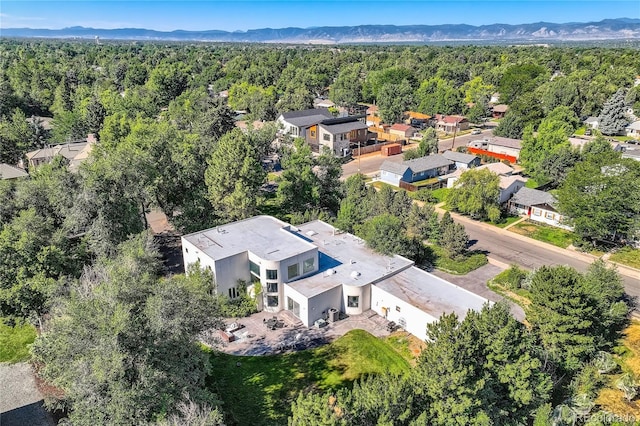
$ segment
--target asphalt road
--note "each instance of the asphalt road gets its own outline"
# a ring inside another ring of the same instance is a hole
[[[471,249],[486,252],[488,256],[506,264],[517,264],[527,268],[532,269],[545,265],[568,265],[582,272],[586,271],[590,263],[577,254],[573,254],[569,251],[560,253],[523,240],[506,235],[493,229],[488,229],[481,224],[470,221],[461,221],[464,225],[472,243]],[[640,273],[636,278],[626,275],[621,275],[628,295],[640,297]]]
[[[388,160],[394,162],[400,163],[404,160],[402,154],[387,157],[380,154],[379,152],[369,154],[363,154],[360,158],[356,157],[351,161],[343,166],[343,174],[342,178],[344,179],[359,172],[365,174],[370,174],[378,172],[383,162]],[[466,145],[470,141],[492,136],[492,129],[488,129],[483,131],[481,135],[473,135],[469,134],[461,136],[456,136],[455,141],[451,138],[445,139],[439,141],[439,151],[444,151],[449,150],[453,147],[455,148]],[[404,150],[417,148],[417,143],[410,146],[405,146]]]

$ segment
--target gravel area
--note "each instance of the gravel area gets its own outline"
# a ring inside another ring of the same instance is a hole
[[[12,364],[0,363],[0,425],[5,426],[22,426],[26,425],[35,426],[51,426],[56,424],[48,412],[42,406],[43,401],[42,396],[38,390],[36,384],[31,366],[27,363],[20,363]]]

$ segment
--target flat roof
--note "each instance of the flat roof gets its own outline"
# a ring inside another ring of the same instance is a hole
[[[318,247],[320,259],[318,273],[286,284],[308,298],[315,296],[340,285],[357,286],[363,286],[380,280],[414,264],[411,260],[398,255],[390,256],[379,254],[368,248],[363,240],[351,234],[344,232],[338,233],[333,226],[318,220],[297,226],[297,233],[300,237],[308,240]]]
[[[196,246],[205,254],[215,260],[223,259],[243,252],[250,251],[265,260],[278,261],[303,253],[316,247],[310,242],[306,241],[290,231],[290,225],[270,216],[256,216],[251,218],[193,233],[182,237],[185,240]]]
[[[488,300],[416,267],[410,267],[375,284],[379,288],[410,304],[438,319],[444,313],[455,312],[460,320],[465,317],[469,309],[480,311]]]

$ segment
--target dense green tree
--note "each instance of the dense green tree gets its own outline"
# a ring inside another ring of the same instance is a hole
[[[621,133],[628,124],[628,120],[625,114],[626,112],[625,89],[619,89],[616,93],[611,96],[604,105],[600,114],[599,121],[599,130],[606,135],[616,135]]]
[[[498,176],[487,169],[476,170],[470,169],[462,173],[460,177],[456,182],[455,190],[448,193],[447,198],[447,204],[454,210],[477,217],[481,219],[489,219],[496,222],[500,217],[500,211],[498,200],[500,189],[500,180]]]
[[[170,63],[166,62],[158,65],[150,72],[148,80],[146,84],[157,99],[160,105],[168,105],[171,100],[179,96],[188,87],[190,68],[183,63],[178,62]]]
[[[449,82],[439,77],[435,77],[422,82],[416,92],[416,98],[417,108],[420,112],[431,115],[440,114],[458,114],[462,112],[463,106],[463,100],[462,93]]]
[[[413,104],[413,91],[410,84],[406,79],[398,83],[386,83],[382,85],[377,97],[377,102],[379,109],[379,114],[382,121],[386,123],[396,123],[402,121],[404,112],[411,108]]]
[[[454,223],[447,226],[443,227],[439,238],[439,243],[445,250],[448,256],[453,259],[459,258],[467,253],[469,241],[469,238],[463,225],[461,224]]]
[[[541,65],[527,64],[523,64],[513,65],[506,69],[499,84],[500,101],[509,105],[522,94],[530,91],[536,87],[538,80],[544,78],[546,74],[546,70]]]
[[[560,210],[581,240],[595,243],[603,240],[615,242],[625,241],[634,236],[639,227],[640,194],[637,190],[640,180],[640,164],[632,160],[617,158],[613,156],[596,158],[592,156],[585,161],[579,163],[568,173],[564,182],[557,192]]]
[[[343,106],[350,106],[354,105],[360,100],[362,88],[361,77],[360,79],[361,69],[361,64],[351,64],[343,67],[340,71],[335,81],[330,88],[330,99],[337,104]]]
[[[45,141],[44,131],[41,124],[37,122],[33,123],[29,123],[24,113],[19,109],[14,109],[9,117],[6,118],[0,117],[0,162],[11,164],[17,164],[23,157],[26,152],[33,149],[41,148]]]
[[[437,214],[433,205],[425,204],[421,206],[417,204],[412,204],[406,223],[407,229],[410,234],[417,237],[422,240],[425,240],[433,238],[434,234],[439,233],[439,222]]]
[[[253,148],[248,137],[241,130],[237,129],[227,134],[220,139],[208,163],[208,167],[205,174],[205,179],[208,189],[209,199],[218,216],[227,221],[233,221],[253,216],[257,210],[257,199],[260,187],[264,182],[266,174],[261,164],[261,159]]]
[[[68,409],[69,420],[75,424],[114,423],[145,423],[162,417],[177,410],[177,405],[188,395],[194,402],[216,405],[216,398],[203,388],[208,357],[196,343],[196,336],[215,322],[217,313],[215,299],[210,295],[212,279],[210,274],[195,271],[187,276],[177,276],[158,281],[156,275],[159,267],[157,253],[151,247],[151,237],[142,235],[120,246],[118,256],[112,259],[101,259],[96,266],[86,271],[81,281],[72,285],[70,297],[61,304],[32,348],[34,358],[41,366],[39,372],[45,380],[64,391],[63,402]]]
[[[229,96],[228,100],[229,106],[235,110],[245,110],[250,112],[250,118],[257,120],[271,120],[275,118],[275,112],[276,96],[275,87],[271,86],[266,88],[252,85],[246,82],[235,84],[229,89]]]
[[[432,154],[438,153],[438,138],[435,129],[430,127],[422,132],[423,136],[416,149],[404,151],[403,156],[404,160],[408,160],[423,157]]]

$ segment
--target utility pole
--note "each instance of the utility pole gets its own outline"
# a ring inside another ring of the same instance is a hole
[[[455,139],[459,124],[457,122],[456,125],[454,128],[454,132],[452,144],[451,151],[455,150],[454,149],[455,143]]]
[[[362,141],[358,140],[358,173],[360,173],[360,166],[361,148],[361,142]]]

